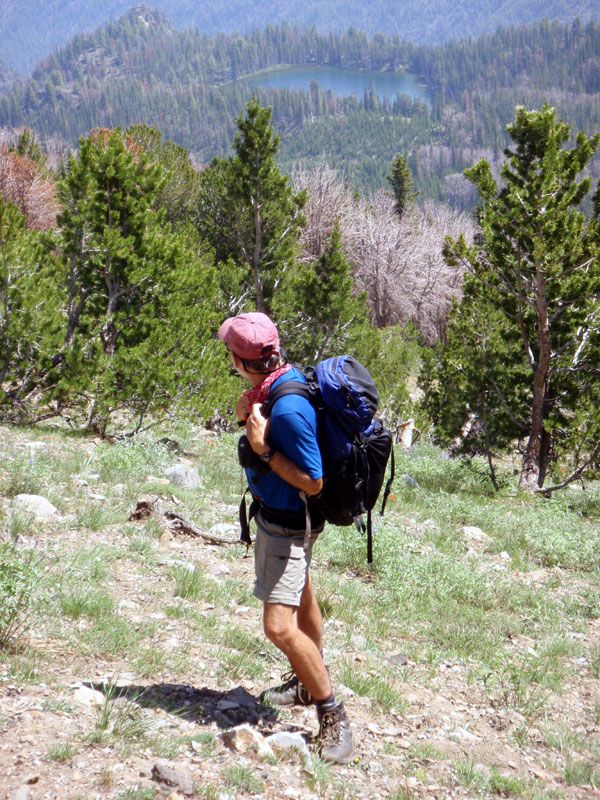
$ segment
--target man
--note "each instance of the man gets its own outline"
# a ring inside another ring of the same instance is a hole
[[[261,700],[275,706],[315,704],[319,721],[319,755],[326,761],[348,764],[353,754],[352,734],[342,701],[336,700],[322,655],[322,618],[311,583],[309,569],[313,544],[323,528],[323,520],[313,517],[307,526],[307,497],[319,494],[323,485],[322,462],[317,440],[317,422],[315,410],[307,399],[297,394],[284,395],[277,400],[268,419],[261,413],[261,407],[271,387],[286,380],[305,381],[304,375],[281,358],[278,329],[265,314],[253,312],[226,319],[218,333],[230,351],[234,367],[253,386],[242,393],[236,407],[237,418],[245,422],[247,438],[254,453],[271,470],[246,468],[246,475],[251,492],[257,502],[255,552],[255,596],[264,603],[263,620],[265,634],[289,659],[294,674],[283,685],[263,692]]]

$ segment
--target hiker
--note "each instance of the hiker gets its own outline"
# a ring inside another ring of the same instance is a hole
[[[342,701],[336,700],[323,658],[322,641],[323,622],[310,579],[309,568],[313,545],[324,526],[324,520],[313,513],[307,525],[308,506],[305,499],[320,492],[323,485],[323,468],[317,437],[317,414],[307,398],[294,394],[281,397],[274,406],[268,420],[261,412],[261,406],[272,386],[287,380],[306,381],[301,372],[288,363],[281,353],[277,328],[265,313],[251,312],[227,319],[219,329],[219,335],[228,347],[236,371],[250,383],[237,402],[236,415],[245,428],[255,466],[245,468],[248,484],[253,496],[256,526],[254,595],[263,602],[263,621],[265,634],[288,658],[293,672],[283,676],[284,684],[261,693],[260,701],[275,706],[316,705],[319,724],[319,756],[329,762],[348,763],[353,755],[352,733]]]

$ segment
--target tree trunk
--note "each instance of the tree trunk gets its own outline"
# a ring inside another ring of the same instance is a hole
[[[545,291],[544,277],[539,268],[536,275],[536,310],[538,321],[538,336],[539,352],[538,365],[534,372],[533,391],[530,435],[522,465],[522,469],[519,481],[519,488],[526,491],[534,491],[542,487],[548,464],[550,449],[550,436],[544,427],[544,411],[547,406],[548,386],[551,353],[549,324]]]
[[[262,281],[260,274],[259,267],[261,263],[262,243],[262,222],[260,214],[259,203],[255,200],[254,207],[254,221],[255,231],[253,261],[252,268],[256,294],[256,308],[258,312],[267,313]]]

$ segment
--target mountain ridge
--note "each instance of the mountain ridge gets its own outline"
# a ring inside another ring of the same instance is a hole
[[[578,17],[584,22],[600,19],[600,7],[592,0],[478,0],[469,0],[458,5],[451,0],[374,0],[367,6],[359,0],[310,0],[300,5],[287,0],[275,0],[266,8],[249,0],[208,0],[200,6],[193,0],[150,0],[149,6],[168,17],[175,28],[197,27],[204,33],[246,31],[284,22],[304,28],[314,26],[321,32],[343,32],[351,26],[371,34],[382,31],[419,44],[436,44],[463,37],[494,31],[498,25],[511,26],[534,23],[545,17],[568,23]],[[68,42],[72,37],[118,18],[138,5],[130,0],[30,0],[26,6],[14,0],[4,0],[0,14],[0,42],[5,61],[14,69],[29,75],[37,62]]]
[[[370,37],[353,29],[345,34],[319,34],[315,29],[303,30],[284,24],[245,34],[202,35],[197,28],[179,32],[162,13],[139,5],[115,23],[111,22],[91,34],[81,34],[39,64],[30,81],[20,80],[0,100],[0,126],[12,129],[29,126],[43,142],[55,136],[71,147],[93,128],[146,124],[159,129],[163,136],[188,149],[195,161],[202,163],[229,153],[238,115],[243,112],[251,91],[240,77],[273,66],[307,64],[366,71],[409,70],[430,90],[431,106],[403,94],[380,100],[373,89],[362,96],[345,97],[324,91],[315,80],[307,92],[290,89],[255,90],[260,102],[273,108],[273,123],[281,136],[280,165],[289,172],[296,163],[309,165],[328,164],[362,192],[386,186],[385,174],[398,151],[407,155],[421,196],[448,199],[464,208],[472,201],[470,188],[461,172],[480,157],[495,159],[507,144],[505,126],[513,118],[515,105],[538,107],[549,101],[576,132],[600,130],[600,68],[600,26],[596,23],[564,25],[546,20],[535,25],[508,29],[435,47],[420,46],[381,34]]]

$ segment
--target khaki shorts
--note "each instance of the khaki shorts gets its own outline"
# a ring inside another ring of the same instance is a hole
[[[255,518],[257,529],[254,545],[255,555],[255,584],[253,593],[261,602],[278,603],[298,607],[300,601],[312,555],[312,548],[323,527],[313,530],[308,550],[304,550],[304,530],[291,529],[269,522],[258,512]]]

